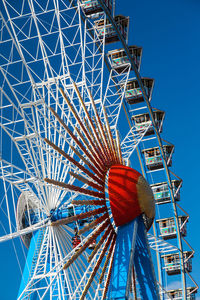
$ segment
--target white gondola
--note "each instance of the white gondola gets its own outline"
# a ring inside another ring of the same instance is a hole
[[[159,225],[160,233],[161,237],[166,240],[168,239],[175,238],[176,236],[176,230],[175,221],[173,217],[170,218],[160,219],[156,221]],[[181,234],[184,238],[187,234],[187,231],[186,224],[188,220],[188,217],[186,216],[180,216],[178,217],[179,221],[179,225]]]
[[[100,39],[103,39],[105,33],[105,42],[106,44],[114,42],[119,41],[119,38],[115,30],[112,25],[107,18],[104,25],[104,20],[100,19],[102,20],[95,21],[94,24],[94,28],[96,31]],[[128,35],[128,31],[129,19],[130,18],[120,15],[114,17],[115,22],[124,39],[126,40]]]
[[[125,49],[117,49],[108,52],[108,56],[110,61],[111,67],[117,71],[118,73],[127,72],[130,65],[130,64],[129,60],[124,50]],[[141,47],[133,46],[129,46],[129,51],[135,63],[138,70],[139,70],[141,62],[142,49]]]
[[[149,170],[154,170],[163,168],[163,164],[161,154],[159,148],[160,147],[156,147],[152,148],[146,149],[142,151],[144,155],[146,165]],[[172,164],[172,155],[174,148],[174,146],[172,145],[164,145],[163,148],[165,156],[166,161],[168,166],[171,166]]]
[[[148,129],[145,134],[145,136],[148,136],[154,134],[154,130],[151,122],[149,113],[145,113],[143,114],[137,115],[132,117],[135,123],[135,125],[137,132],[140,132],[146,130],[148,127]],[[153,113],[155,122],[157,126],[159,132],[162,132],[162,128],[165,114],[164,111],[159,110],[155,110]]]
[[[167,182],[162,182],[164,183],[159,183],[151,185],[152,190],[154,195],[155,203],[157,204],[161,204],[168,203],[171,201],[170,194],[170,190],[169,190]],[[173,180],[171,181],[174,197],[175,201],[179,201],[180,199],[180,189],[182,184],[182,180]]]
[[[173,253],[175,254],[169,254],[161,256],[164,260],[164,268],[167,274],[169,275],[173,275],[180,274],[181,272],[180,258],[178,253]],[[193,252],[191,251],[186,251],[184,252],[183,253],[185,270],[188,272],[191,272],[192,270],[192,262]]]
[[[125,98],[128,104],[134,104],[139,103],[144,101],[144,99],[142,93],[142,92],[138,83],[137,80],[132,80],[127,83],[125,93]],[[154,79],[150,78],[144,78],[143,76],[142,80],[148,99],[152,98],[151,97],[152,92],[154,83]]]
[[[103,12],[103,10],[98,1],[99,0],[80,0],[81,5],[82,3],[82,8],[86,16],[89,16],[94,15],[98,13]],[[112,0],[104,0],[105,3],[107,7],[110,11],[111,13],[112,9]]]

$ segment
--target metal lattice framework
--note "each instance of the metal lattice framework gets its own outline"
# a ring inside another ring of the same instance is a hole
[[[167,277],[166,270],[170,266],[165,263],[169,254],[177,258],[178,272],[182,282],[181,289],[183,300],[196,292],[197,286],[188,292],[192,278],[188,266],[194,251],[184,238],[183,231],[189,216],[177,203],[182,181],[169,170],[174,147],[160,137],[164,116],[158,125],[155,112],[150,105],[153,85],[147,86],[150,79],[140,77],[141,51],[133,45],[134,53],[127,44],[128,36],[128,24],[125,31],[116,19],[112,1],[93,1],[93,13],[88,13],[86,1],[56,0],[21,0],[16,2],[3,0],[1,4],[1,54],[0,58],[1,112],[1,165],[0,172],[2,197],[0,201],[0,242],[20,237],[24,244],[21,248],[29,247],[22,280],[17,299],[29,299],[34,295],[40,299],[104,299],[107,293],[114,254],[114,249],[117,230],[114,226],[111,211],[105,209],[105,201],[103,176],[113,161],[128,165],[136,152],[139,159],[141,171],[153,188],[162,183],[166,184],[169,201],[163,205],[156,203],[156,219],[148,236],[149,246],[151,250],[161,299],[173,298],[167,288],[173,281]],[[174,239],[166,238],[159,227],[163,218],[173,218]],[[113,63],[112,51],[116,48],[126,58],[121,69],[117,68]],[[159,153],[160,167],[148,167],[146,155],[150,153]],[[132,90],[141,92],[134,97],[143,100],[134,103],[128,100],[127,92],[131,81],[133,85]],[[133,300],[137,291],[137,281],[132,280],[130,294]],[[137,120],[148,115],[145,125],[139,129]],[[108,43],[108,33],[115,35],[115,44]],[[72,245],[75,230],[79,240],[78,244]],[[95,240],[95,246],[91,252],[88,248]],[[166,210],[162,208],[167,205],[169,214],[165,216]],[[173,182],[180,181],[176,189]],[[181,215],[185,216],[183,222],[179,220]]]

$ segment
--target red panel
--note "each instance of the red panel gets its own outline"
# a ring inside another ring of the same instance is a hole
[[[137,189],[136,185],[141,174],[132,168],[120,165],[115,165],[110,168],[108,180],[108,191],[111,208],[113,216],[116,226],[120,226],[125,224],[131,221],[139,215],[141,214],[140,207],[138,201]]]

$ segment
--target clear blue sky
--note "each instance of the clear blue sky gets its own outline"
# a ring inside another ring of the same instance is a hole
[[[130,0],[116,0],[116,9],[118,13],[130,16],[130,28],[129,45],[134,44],[143,47],[143,53],[141,73],[145,76],[155,78],[155,84],[152,102],[154,107],[164,110],[166,114],[163,133],[163,137],[175,145],[175,151],[173,159],[173,171],[183,179],[183,186],[181,192],[181,206],[189,213],[190,217],[188,225],[188,234],[187,239],[195,250],[195,255],[193,261],[193,276],[200,286],[200,247],[199,224],[198,220],[200,212],[199,177],[200,164],[199,155],[200,144],[199,123],[200,99],[199,94],[200,46],[199,34],[200,30],[200,1],[196,0],[170,0],[166,1],[154,0],[142,0],[138,1]],[[20,280],[20,275],[14,252],[12,248],[12,243],[7,243],[4,245],[0,244],[0,259],[1,263],[0,282],[0,300],[15,300],[17,291]]]

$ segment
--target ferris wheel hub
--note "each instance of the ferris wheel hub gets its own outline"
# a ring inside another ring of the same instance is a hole
[[[133,169],[129,167],[121,165],[113,165],[109,170],[106,176],[106,186],[107,194],[111,209],[114,221],[116,226],[121,226],[131,221],[141,214],[144,214],[146,218],[153,219],[155,215],[155,206],[153,193],[149,185],[145,179],[140,173]]]
[[[52,222],[66,218],[69,216],[69,212],[68,208],[60,208],[58,209],[52,209],[50,212],[50,218]]]

